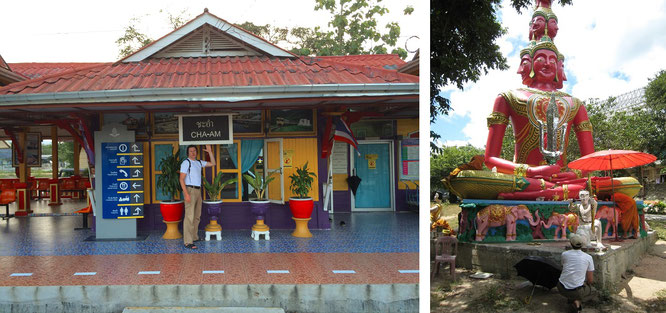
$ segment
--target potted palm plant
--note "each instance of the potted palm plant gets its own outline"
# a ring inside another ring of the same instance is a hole
[[[308,161],[300,168],[296,166],[295,171],[290,177],[291,181],[290,185],[290,189],[293,194],[298,196],[289,198],[289,206],[296,224],[296,228],[292,235],[296,237],[311,237],[312,235],[307,228],[307,224],[310,219],[313,208],[313,199],[308,196],[315,178],[317,177],[315,173],[308,170]]]
[[[256,198],[250,199],[251,211],[256,217],[256,222],[252,228],[252,237],[256,240],[260,239],[258,233],[268,234],[269,228],[264,222],[266,213],[269,206],[269,200],[265,197],[264,197],[266,189],[269,183],[276,178],[272,176],[276,173],[271,173],[267,176],[257,175],[254,171],[250,171],[252,175],[248,174],[243,174],[244,179],[248,182],[249,185],[253,187]],[[268,236],[266,236],[267,240]]]
[[[210,217],[209,224],[205,228],[205,232],[217,232],[221,231],[221,226],[217,223],[218,216],[221,212],[221,207],[222,203],[221,196],[221,191],[228,185],[237,182],[237,178],[232,178],[222,182],[223,172],[219,172],[213,179],[211,184],[207,180],[203,180],[203,186],[208,196],[208,200],[202,201],[202,207],[206,210]],[[218,234],[218,240],[222,238]]]
[[[167,225],[167,229],[163,236],[164,239],[175,239],[182,238],[182,234],[178,231],[178,223],[182,220],[183,212],[183,200],[176,200],[176,196],[180,194],[181,189],[179,180],[180,174],[180,167],[182,160],[180,156],[180,149],[174,154],[162,159],[158,168],[161,172],[156,181],[156,186],[161,192],[169,197],[169,200],[160,201],[160,210],[164,221]]]

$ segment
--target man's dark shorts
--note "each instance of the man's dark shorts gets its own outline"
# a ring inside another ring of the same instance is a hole
[[[574,289],[567,289],[558,281],[557,288],[560,294],[565,297],[571,302],[575,300],[585,301],[590,299],[592,297],[594,288],[591,285],[585,284],[584,285]]]

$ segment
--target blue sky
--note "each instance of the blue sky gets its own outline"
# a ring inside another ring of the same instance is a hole
[[[605,99],[610,96],[616,96],[642,87],[662,69],[666,69],[666,32],[658,30],[666,30],[666,0],[652,1],[636,1],[629,5],[622,0],[594,1],[574,1],[574,5],[563,7],[557,2],[551,7],[558,18],[559,30],[554,42],[565,57],[565,68],[567,79],[562,90],[582,100],[593,98]],[[450,85],[443,89],[443,95],[451,100],[453,111],[447,116],[440,116],[430,128],[442,136],[440,144],[453,145],[463,145],[469,143],[482,149],[485,145],[487,134],[486,118],[491,112],[495,97],[502,91],[522,87],[520,76],[516,73],[519,62],[518,52],[527,45],[528,25],[533,11],[532,7],[519,15],[505,0],[499,15],[502,19],[503,26],[507,28],[507,34],[496,41],[505,56],[510,67],[507,71],[491,71],[475,83],[466,83],[462,91]]]

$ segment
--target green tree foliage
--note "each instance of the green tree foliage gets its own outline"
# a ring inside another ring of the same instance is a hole
[[[651,130],[650,129],[649,115],[645,107],[639,107],[628,110],[616,110],[616,98],[612,97],[606,100],[601,102],[585,104],[590,121],[593,127],[593,138],[596,151],[612,149],[619,150],[627,150],[646,151],[650,149],[650,144],[646,139]],[[570,162],[580,157],[580,150],[577,143],[575,135],[571,131],[567,159]],[[614,171],[614,176],[631,176],[642,177],[636,172],[640,169],[635,169],[631,170],[622,170]]]
[[[296,39],[296,46],[291,52],[301,55],[316,55],[323,56],[334,55],[381,54],[392,53],[398,54],[403,59],[407,57],[407,50],[396,46],[400,33],[400,27],[397,22],[386,23],[384,32],[379,28],[376,18],[390,12],[387,8],[380,4],[381,0],[316,0],[315,9],[328,11],[331,15],[331,20],[327,23],[331,30],[324,30],[320,25],[313,29],[305,28],[294,28],[291,33]],[[409,6],[402,11],[406,15],[413,13],[413,7]]]
[[[245,22],[236,25],[272,43],[277,43],[281,41],[286,41],[289,33],[289,28],[282,28],[270,25],[270,24],[261,25],[257,25],[251,22]]]
[[[133,53],[146,45],[150,44],[154,40],[139,30],[139,26],[141,23],[141,17],[134,17],[129,20],[129,25],[125,27],[123,35],[115,41],[119,48],[119,57],[123,58]],[[160,9],[159,13],[165,14],[169,24],[173,29],[177,29],[189,20],[189,15],[186,14],[186,10],[181,11],[179,14],[175,15],[169,12]]]
[[[315,10],[326,10],[332,15],[328,23],[329,29],[325,29],[319,26],[312,28],[302,27],[284,28],[271,25],[257,25],[251,22],[244,22],[236,25],[275,44],[286,41],[295,46],[290,51],[298,55],[317,55],[321,56],[338,55],[369,54],[381,54],[392,53],[397,54],[404,60],[407,56],[407,52],[404,48],[396,47],[397,41],[400,36],[400,27],[397,22],[389,22],[382,29],[377,22],[377,18],[389,12],[387,8],[380,4],[382,0],[315,0]],[[115,41],[120,49],[119,56],[123,58],[154,41],[139,30],[141,19],[136,17],[131,19],[129,24],[125,29],[124,35]],[[160,13],[165,13],[170,24],[175,30],[188,20],[183,10],[178,16],[160,9]],[[403,10],[404,15],[410,15],[415,10],[410,5]]]
[[[666,161],[666,70],[661,70],[648,84],[645,92],[646,102],[644,114],[646,118],[643,121],[645,124],[643,135],[646,142],[646,150],[656,156],[659,160]]]
[[[470,145],[459,147],[444,147],[436,154],[431,155],[430,164],[430,171],[431,175],[430,180],[430,187],[432,191],[445,188],[441,180],[446,177],[459,165],[470,162],[473,156],[481,154],[482,156],[484,154],[484,150]]]
[[[450,109],[449,99],[443,97],[440,93],[441,88],[448,85],[454,85],[461,90],[466,82],[475,82],[482,76],[492,69],[508,70],[505,57],[501,53],[495,41],[505,33],[497,16],[501,0],[430,0],[430,20],[431,46],[430,63],[431,70],[430,81],[430,120],[433,124],[439,114],[447,114]],[[534,2],[530,0],[511,0],[511,6],[520,12]],[[441,137],[431,130],[431,149],[437,150],[434,140]],[[558,0],[562,4],[571,4],[572,0]]]
[[[509,160],[513,160],[515,153],[515,138],[513,130],[511,124],[509,124],[506,129],[504,137],[502,143],[502,148],[500,156],[502,159]]]
[[[74,162],[74,153],[73,148],[74,146],[73,141],[60,141],[57,148],[58,150],[58,162],[65,168],[73,166]]]
[[[123,36],[122,36],[116,40],[116,43],[119,47],[119,57],[123,58],[131,54],[139,49],[144,46],[152,42],[153,40],[138,30],[136,25],[140,23],[140,19],[135,17],[135,18],[130,19],[130,25],[125,27]]]

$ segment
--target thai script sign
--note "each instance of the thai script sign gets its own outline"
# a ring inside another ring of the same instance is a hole
[[[178,115],[179,129],[179,145],[200,144],[233,144],[232,114],[199,114],[197,115]]]

